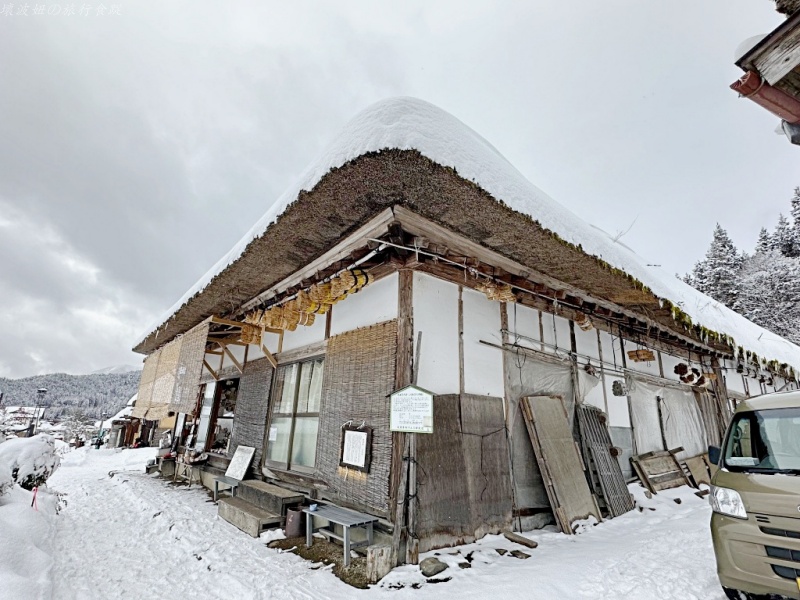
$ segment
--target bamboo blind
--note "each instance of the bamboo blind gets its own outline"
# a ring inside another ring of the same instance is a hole
[[[146,420],[161,420],[167,416],[175,385],[177,367],[180,355],[183,338],[181,337],[170,342],[163,347],[159,360],[150,405],[145,416]]]
[[[178,362],[176,366],[175,383],[172,396],[168,410],[177,413],[193,414],[195,409],[197,391],[203,366],[206,343],[210,324],[206,322],[197,326],[183,335]]]
[[[155,351],[146,357],[143,368],[136,402],[133,410],[130,416],[141,419],[144,418],[147,412],[150,407],[154,383],[158,366],[161,349]]]
[[[317,473],[329,486],[328,492],[344,503],[382,515],[389,515],[389,479],[392,449],[392,437],[389,427],[389,394],[393,391],[396,363],[397,321],[391,321],[337,335],[329,340],[326,353],[317,450]],[[342,426],[349,421],[357,425],[363,422],[373,429],[370,470],[367,474],[339,467],[341,446]]]

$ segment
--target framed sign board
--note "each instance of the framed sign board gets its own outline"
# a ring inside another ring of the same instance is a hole
[[[372,428],[368,427],[360,427],[349,425],[345,425],[342,429],[342,433],[340,459],[340,466],[355,469],[368,473],[370,468],[372,435]]]
[[[246,477],[247,470],[254,456],[255,448],[240,445],[237,448],[225,474],[226,477],[230,477],[237,480],[242,480]]]
[[[406,387],[391,394],[390,431],[417,433],[433,433],[433,393],[413,385]]]

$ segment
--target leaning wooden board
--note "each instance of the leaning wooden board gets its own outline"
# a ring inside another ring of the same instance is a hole
[[[662,490],[691,484],[674,454],[683,451],[683,447],[666,451],[651,452],[630,458],[631,462],[638,476],[649,490],[654,493]]]
[[[603,520],[596,501],[588,486],[580,454],[576,443],[572,435],[563,401],[558,396],[533,396],[520,399],[521,409],[550,502],[555,516],[561,530],[566,533],[573,533],[573,522],[594,516],[599,521]]]

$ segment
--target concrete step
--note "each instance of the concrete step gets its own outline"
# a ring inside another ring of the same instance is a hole
[[[218,503],[218,515],[242,531],[254,537],[258,537],[265,528],[270,525],[280,525],[281,521],[281,516],[270,512],[249,503],[238,497],[221,498]]]
[[[285,489],[275,485],[258,480],[247,480],[240,483],[237,492],[237,496],[245,501],[271,513],[285,516],[286,512],[286,507],[301,504],[304,500],[303,494]]]

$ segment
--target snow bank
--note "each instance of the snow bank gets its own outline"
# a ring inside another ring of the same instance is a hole
[[[38,600],[51,597],[52,592],[53,540],[58,500],[56,496],[44,489],[37,491],[36,506],[32,506],[33,493],[17,487],[0,498],[0,562],[0,600]]]
[[[716,332],[732,336],[738,344],[764,358],[790,364],[800,372],[800,347],[754,324],[658,267],[649,266],[645,260],[601,230],[587,223],[532,184],[487,141],[452,115],[429,103],[413,98],[400,97],[385,100],[368,107],[347,124],[330,145],[276,201],[267,212],[241,240],[224,256],[164,315],[147,329],[137,345],[169,320],[187,301],[200,292],[220,273],[241,256],[248,245],[266,231],[303,190],[309,191],[330,171],[366,153],[388,149],[415,150],[440,165],[455,168],[461,177],[472,181],[517,212],[528,215],[565,240],[636,278],[650,288],[655,295],[680,307],[694,322]]]
[[[60,457],[56,450],[54,438],[48,435],[41,434],[31,438],[12,438],[0,444],[0,496],[10,491],[16,483],[27,490],[43,484],[58,467],[60,463]]]

